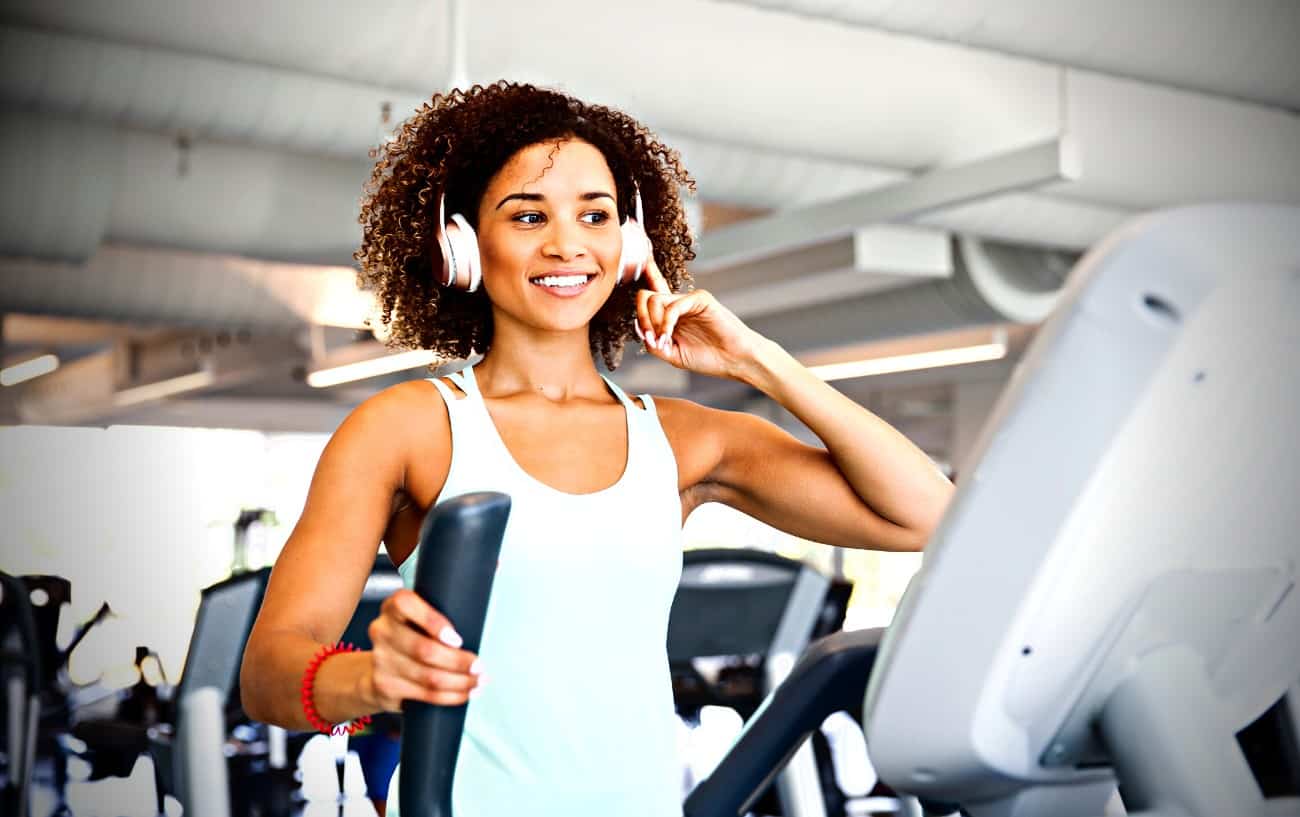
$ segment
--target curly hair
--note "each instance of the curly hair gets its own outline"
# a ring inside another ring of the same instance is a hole
[[[592,144],[604,155],[615,182],[620,218],[632,209],[634,184],[642,196],[646,229],[659,267],[674,291],[686,291],[692,283],[685,266],[695,255],[679,193],[681,185],[694,190],[694,182],[681,165],[680,156],[627,114],[604,106],[589,105],[557,91],[505,81],[436,95],[405,122],[392,142],[371,152],[377,158],[361,203],[362,243],[355,255],[361,287],[374,292],[389,332],[385,342],[390,348],[429,349],[441,360],[463,358],[489,350],[493,335],[491,305],[485,290],[471,292],[440,286],[436,271],[441,269],[441,252],[435,239],[438,194],[445,189],[447,212],[461,212],[477,230],[477,208],[491,178],[522,148],[558,139],[577,138]],[[624,343],[634,334],[635,287],[618,286],[590,322],[590,340],[593,360],[598,353],[612,372],[621,362]]]

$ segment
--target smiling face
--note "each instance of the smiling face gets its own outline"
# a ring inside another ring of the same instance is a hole
[[[499,329],[503,319],[546,330],[565,331],[585,327],[604,303],[616,283],[622,241],[616,206],[614,178],[602,153],[590,143],[577,139],[532,144],[516,153],[489,182],[479,205],[477,230],[482,264],[482,283],[491,300]]]

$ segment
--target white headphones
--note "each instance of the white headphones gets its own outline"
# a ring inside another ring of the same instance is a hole
[[[442,264],[441,285],[472,292],[477,290],[482,278],[480,254],[475,231],[461,214],[454,213],[447,217],[445,213],[445,191],[439,197],[437,230],[435,236],[441,250]],[[644,220],[642,203],[639,190],[634,187],[634,215],[629,214],[620,226],[622,237],[622,248],[618,264],[619,274],[618,284],[629,284],[638,281],[650,258],[650,242],[643,226]]]

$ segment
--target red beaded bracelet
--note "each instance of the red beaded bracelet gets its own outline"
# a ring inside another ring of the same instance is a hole
[[[346,724],[331,725],[320,717],[313,700],[313,686],[316,674],[321,663],[330,656],[338,653],[359,651],[358,647],[350,643],[346,644],[339,642],[332,645],[323,645],[309,663],[304,673],[301,688],[301,699],[304,712],[308,720],[317,731],[329,735],[352,735],[369,725],[372,716],[365,715]]]

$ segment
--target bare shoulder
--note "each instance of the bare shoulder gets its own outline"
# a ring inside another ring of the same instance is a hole
[[[340,426],[336,434],[360,434],[377,442],[409,444],[422,439],[427,440],[445,437],[449,424],[447,410],[442,397],[434,385],[426,380],[412,380],[388,387],[367,398],[352,411]]]
[[[742,430],[754,423],[764,423],[762,419],[746,412],[713,408],[682,398],[654,397],[655,403],[662,423],[667,430],[670,426],[675,430],[687,434],[695,433],[705,438],[734,433],[738,429]]]
[[[682,398],[656,397],[654,401],[661,424],[677,459],[680,489],[686,491],[709,481],[722,458],[728,436],[738,417],[748,416],[740,413],[711,408]]]
[[[694,430],[706,430],[698,428],[702,424],[706,426],[719,422],[723,416],[733,412],[711,408],[683,398],[661,397],[654,397],[654,401],[660,420],[666,431],[671,427],[675,431],[690,432]]]
[[[436,387],[423,381],[413,381],[389,387],[366,399],[345,418],[326,445],[318,461],[300,517],[276,561],[256,628],[291,629],[309,634],[323,642],[335,641],[347,623],[391,518],[394,498],[407,489],[414,464],[448,459],[450,451],[447,414]],[[323,593],[320,588],[337,588]]]
[[[333,434],[322,455],[321,466],[328,465],[345,480],[364,477],[384,484],[389,492],[384,504],[391,511],[408,502],[405,496],[411,492],[412,477],[438,470],[438,464],[449,464],[451,445],[450,424],[446,405],[437,388],[427,380],[412,380],[388,387],[369,397],[350,412]]]
[[[747,412],[718,409],[701,405],[685,399],[657,398],[662,424],[676,454],[683,477],[691,479],[690,486],[702,484],[709,488],[711,498],[721,501],[716,489],[742,481],[750,475],[770,472],[775,465],[791,457],[800,458],[818,450],[799,441],[770,421]]]

